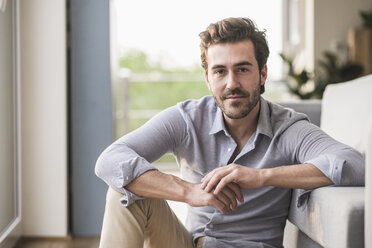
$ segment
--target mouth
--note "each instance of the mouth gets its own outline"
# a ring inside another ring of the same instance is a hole
[[[228,90],[222,94],[221,98],[222,100],[226,100],[235,101],[244,99],[248,97],[249,97],[249,93],[244,91],[240,89],[235,89],[233,90]]]
[[[244,98],[246,98],[246,96],[244,95],[230,95],[224,98],[227,100],[240,100]]]

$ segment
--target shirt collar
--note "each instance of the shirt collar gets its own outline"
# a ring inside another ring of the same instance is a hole
[[[269,107],[269,103],[262,97],[260,99],[260,104],[261,102],[259,117],[256,133],[265,135],[272,139],[273,136],[273,128],[271,122],[271,111]]]
[[[261,103],[260,110],[258,124],[256,132],[256,134],[260,134],[260,133],[267,136],[270,138],[274,137],[273,136],[272,127],[270,120],[270,110],[268,104],[268,103],[262,96],[260,99],[260,105]],[[224,123],[223,114],[220,108],[218,106],[217,109],[213,123],[210,130],[209,135],[215,134],[221,131],[224,131],[226,135],[229,135],[227,131]]]
[[[220,108],[217,106],[216,108],[217,110],[215,114],[215,116],[211,129],[209,133],[209,135],[215,134],[221,131],[225,131],[223,132],[227,133],[227,131],[225,127],[223,116],[223,114]]]

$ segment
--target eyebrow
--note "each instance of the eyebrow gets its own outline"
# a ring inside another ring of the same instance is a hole
[[[253,64],[247,61],[244,61],[236,64],[234,64],[234,67],[247,65],[248,66],[253,66]]]
[[[253,66],[253,64],[247,61],[243,61],[233,65],[234,67],[245,66]],[[211,67],[212,70],[216,69],[225,68],[227,68],[225,67],[227,66],[218,64]]]

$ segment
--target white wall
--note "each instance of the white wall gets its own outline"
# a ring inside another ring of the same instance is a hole
[[[66,5],[65,0],[20,0],[21,50],[21,106],[22,120],[21,124],[22,140],[22,170],[23,236],[66,236],[68,231],[67,167],[67,118],[66,65]]]
[[[290,46],[284,47],[284,51],[293,49],[300,57],[298,63],[306,65],[307,70],[312,71],[317,65],[319,60],[323,59],[323,51],[331,51],[335,52],[338,45],[338,54],[342,60],[347,58],[347,38],[349,29],[356,27],[360,27],[362,23],[359,13],[362,10],[372,10],[372,0],[298,0],[297,2],[299,23],[300,43],[295,45],[294,49]]]
[[[335,42],[341,42],[347,45],[347,33],[350,28],[361,26],[362,22],[359,13],[360,10],[367,11],[372,9],[372,0],[312,0],[314,3],[314,27],[313,25],[314,33],[314,56],[316,61],[322,57],[322,52],[331,49]]]

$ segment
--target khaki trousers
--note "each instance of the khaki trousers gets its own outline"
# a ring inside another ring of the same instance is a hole
[[[106,200],[106,205],[100,243],[100,248],[190,248],[194,248],[191,235],[178,219],[165,200],[155,199],[148,198],[148,199],[139,200],[127,207],[122,206],[119,199],[123,196],[111,188],[108,189]],[[200,238],[198,242],[197,248],[202,247],[204,238]]]

